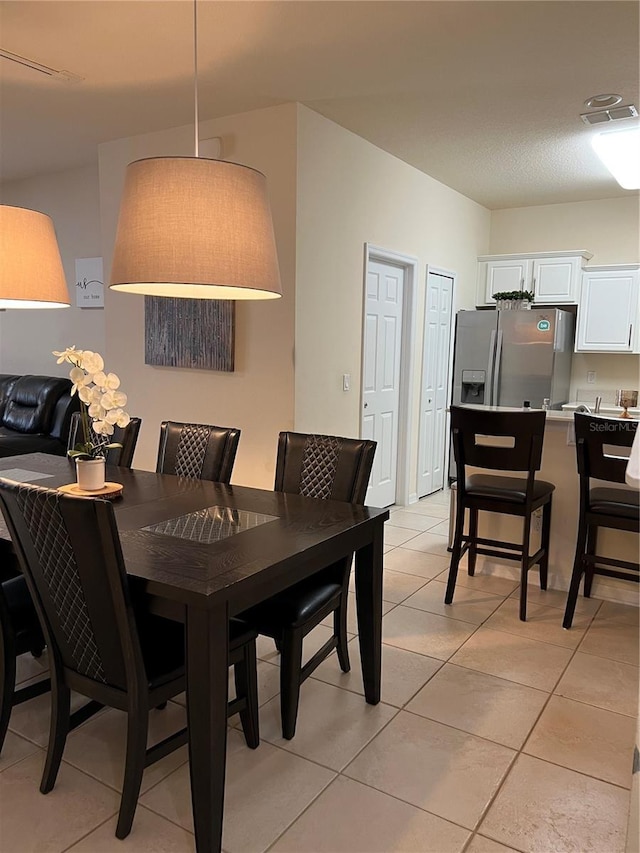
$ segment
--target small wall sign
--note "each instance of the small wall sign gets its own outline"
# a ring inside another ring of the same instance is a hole
[[[99,258],[83,258],[75,260],[76,306],[83,308],[104,308],[103,259]]]

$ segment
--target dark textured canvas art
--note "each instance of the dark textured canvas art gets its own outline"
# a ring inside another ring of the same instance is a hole
[[[154,297],[146,296],[145,301],[145,363],[149,365],[204,369],[232,372],[234,368],[235,303],[229,300],[208,300]]]

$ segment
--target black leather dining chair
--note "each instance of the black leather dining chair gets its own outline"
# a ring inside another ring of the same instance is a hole
[[[520,563],[520,619],[526,621],[527,587],[528,572],[535,565],[539,565],[540,587],[544,590],[547,586],[552,496],[555,484],[536,479],[535,475],[541,466],[546,411],[492,411],[461,406],[451,406],[452,442],[458,474],[455,530],[445,602],[452,604],[460,559],[468,550],[468,574],[473,577],[477,554],[515,560]],[[478,537],[478,515],[480,511],[517,516],[523,518],[523,535],[520,543]],[[543,511],[540,547],[533,555],[529,555],[532,513],[542,507]],[[501,473],[466,473],[468,467],[493,470]],[[469,533],[464,533],[465,513],[469,509]],[[504,476],[504,472],[519,472],[527,475],[523,477]],[[501,445],[491,444],[487,437],[497,438]]]
[[[110,448],[105,453],[105,460],[107,464],[129,468],[131,467],[141,425],[141,418],[131,418],[130,422],[124,429],[115,425],[113,435],[109,436],[96,434],[92,428],[91,424],[89,425],[91,440],[94,445],[106,445],[112,443],[119,443],[121,447]],[[78,411],[72,415],[69,435],[68,450],[74,450],[77,444],[83,442],[81,415]]]
[[[240,429],[170,421],[163,421],[161,426],[156,469],[157,473],[171,474],[189,478],[210,480],[216,482],[228,484],[232,473],[241,432]]]
[[[144,769],[188,741],[186,728],[147,749],[149,712],[185,690],[184,625],[148,613],[139,590],[128,583],[112,504],[103,500],[70,497],[57,491],[0,479],[0,504],[48,646],[52,687],[50,735],[40,790],[45,795],[54,787],[68,732],[105,705],[127,712],[127,743],[122,796],[116,831],[117,838],[124,838],[130,833]],[[229,707],[229,713],[240,711],[244,726],[248,704],[254,701],[253,715],[257,718],[257,701],[248,695],[247,679],[248,668],[246,657],[235,677],[241,693]],[[230,631],[230,650],[255,649],[255,633],[232,621]],[[71,715],[70,711],[71,689],[87,697],[91,701]],[[244,731],[250,746],[257,746],[255,731]]]
[[[624,484],[628,459],[622,454],[617,455],[616,450],[631,447],[639,422],[629,419],[596,417],[586,414],[574,413],[577,464],[580,486],[579,518],[574,563],[563,623],[564,628],[571,628],[580,584],[584,575],[584,596],[590,598],[594,574],[638,582],[640,578],[640,567],[639,563],[596,554],[599,527],[636,533],[640,533],[640,492],[636,489],[591,483],[591,479],[619,485]]]
[[[41,656],[45,647],[45,640],[24,577],[18,572],[3,572],[4,579],[0,583],[0,664],[1,668],[0,687],[0,752],[2,751],[10,719],[12,708],[46,692],[50,689],[50,679],[46,677],[22,687],[16,686],[16,662],[20,656],[30,653],[37,658]],[[8,559],[14,560],[13,555],[2,555],[4,563]]]
[[[241,618],[260,633],[274,639],[281,654],[280,683],[282,732],[285,739],[292,739],[295,733],[301,684],[335,648],[342,671],[349,672],[350,666],[347,644],[347,611],[349,578],[352,556],[330,566],[241,614]],[[281,431],[279,436],[274,490],[309,497],[363,504],[371,472],[376,446],[374,441]],[[303,667],[302,662],[304,637],[332,612],[334,625],[332,635]]]

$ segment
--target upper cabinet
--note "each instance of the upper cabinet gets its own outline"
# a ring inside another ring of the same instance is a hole
[[[587,352],[639,352],[639,315],[640,265],[597,266],[587,267],[583,272],[580,299],[578,308],[575,350]]]
[[[479,263],[477,293],[477,307],[495,306],[494,293],[514,290],[534,292],[534,302],[539,305],[570,304],[577,304],[579,295],[580,281],[583,266],[593,255],[583,250],[504,255],[482,256],[478,258]]]

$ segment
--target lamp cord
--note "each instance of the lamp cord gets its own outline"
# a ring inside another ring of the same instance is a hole
[[[194,149],[196,159],[199,155],[199,127],[198,104],[198,50],[197,27],[197,0],[193,1],[193,16],[194,32],[193,36],[194,50],[194,140]]]

